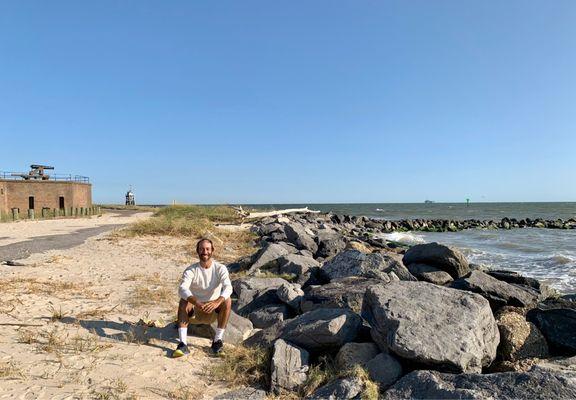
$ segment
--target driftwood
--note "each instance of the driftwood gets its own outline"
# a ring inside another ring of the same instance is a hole
[[[303,208],[287,209],[282,210],[278,210],[267,212],[252,212],[245,216],[246,219],[250,219],[266,217],[270,217],[277,216],[285,214],[294,213],[320,213],[320,211],[312,210],[308,209],[308,206]]]

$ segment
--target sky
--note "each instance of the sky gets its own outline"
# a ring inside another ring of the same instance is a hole
[[[26,171],[31,163],[54,165],[56,172],[90,176],[95,203],[121,203],[130,185],[139,204],[196,203],[293,203],[465,201],[576,201],[576,4],[573,0],[537,1],[398,0],[232,1],[59,1],[5,0],[0,2],[0,171]]]

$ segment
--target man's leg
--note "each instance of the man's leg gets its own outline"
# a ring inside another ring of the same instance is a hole
[[[186,300],[180,299],[178,310],[178,329],[179,343],[176,350],[173,353],[172,357],[180,357],[190,352],[187,346],[187,329],[189,322],[189,316],[193,309],[193,305]]]
[[[230,298],[227,298],[218,308],[218,328],[221,329],[225,329],[227,325],[230,316],[232,303]]]

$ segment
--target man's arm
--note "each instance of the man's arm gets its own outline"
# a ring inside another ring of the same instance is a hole
[[[226,267],[222,265],[218,272],[218,276],[221,284],[221,289],[220,296],[216,299],[206,303],[202,309],[206,312],[210,313],[219,306],[232,295],[232,287],[228,272]]]
[[[192,292],[191,293],[190,287],[192,282],[193,274],[189,269],[186,269],[183,274],[181,280],[178,291],[180,297],[185,300],[193,304],[196,304],[196,299]]]

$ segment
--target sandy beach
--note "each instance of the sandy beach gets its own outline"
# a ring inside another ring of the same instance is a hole
[[[21,261],[25,266],[0,266],[0,283],[2,290],[0,301],[0,398],[28,399],[117,398],[165,398],[188,399],[210,398],[226,389],[219,383],[212,382],[206,374],[208,364],[216,360],[208,352],[210,341],[190,336],[191,356],[173,360],[169,356],[176,343],[176,332],[171,325],[177,306],[176,284],[186,265],[195,261],[189,250],[190,240],[171,237],[124,237],[111,231],[88,238],[85,243],[69,249],[51,250],[35,254]],[[0,246],[26,241],[43,236],[68,234],[83,229],[104,225],[125,224],[149,216],[143,212],[125,216],[112,213],[99,218],[25,222],[0,224]],[[157,321],[157,327],[146,326],[143,322]]]

